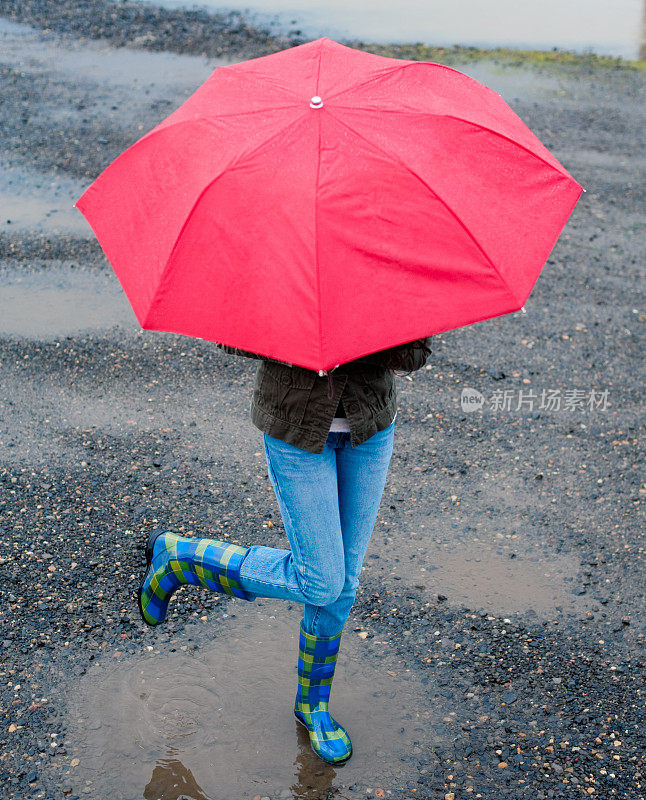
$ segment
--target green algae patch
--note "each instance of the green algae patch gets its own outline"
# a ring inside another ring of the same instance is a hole
[[[646,68],[646,60],[631,60],[587,51],[580,53],[574,51],[555,48],[548,50],[530,50],[502,47],[488,49],[471,46],[456,45],[449,47],[432,46],[421,44],[383,44],[354,41],[346,41],[346,45],[384,56],[412,60],[429,61],[450,65],[488,59],[506,66],[550,66],[623,69],[624,70],[640,70]]]

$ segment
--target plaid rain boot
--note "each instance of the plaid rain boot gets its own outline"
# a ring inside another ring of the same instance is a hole
[[[249,548],[223,541],[204,538],[189,538],[176,535],[169,531],[156,530],[150,533],[146,548],[146,569],[140,584],[138,594],[139,609],[144,622],[153,627],[164,621],[171,596],[181,585],[192,584],[247,600],[255,600],[255,595],[248,594],[240,587],[239,576],[240,565]]]
[[[328,713],[328,704],[342,632],[333,637],[322,637],[310,634],[305,631],[301,619],[299,642],[298,677],[298,688],[294,710],[297,720],[307,728],[313,750],[323,760],[332,764],[344,762],[352,756],[352,745],[347,733]]]

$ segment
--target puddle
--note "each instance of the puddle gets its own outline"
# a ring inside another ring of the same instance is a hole
[[[405,541],[393,563],[385,563],[381,570],[391,576],[398,576],[404,584],[422,589],[425,602],[439,594],[446,596],[448,604],[505,615],[532,611],[541,616],[553,613],[556,607],[571,608],[577,599],[573,594],[579,563],[575,557],[551,555],[546,552],[516,555],[513,559],[508,553],[492,549],[490,543],[456,544],[449,549],[429,546],[427,535],[416,537],[417,548]],[[364,564],[366,570],[373,571],[377,568],[370,558],[371,553],[383,554],[383,544],[370,544]],[[403,542],[408,534],[399,528],[396,540]]]
[[[234,58],[210,58],[166,52],[151,52],[133,47],[114,47],[105,42],[94,40],[75,41],[19,23],[0,18],[0,62],[27,74],[45,78],[48,83],[61,85],[52,88],[38,104],[31,102],[29,110],[29,119],[46,127],[59,128],[94,125],[99,138],[107,127],[143,134],[181,105],[212,73],[218,66],[236,63]]]
[[[68,41],[50,33],[46,33],[27,25],[0,18],[0,62],[31,72],[44,72],[76,81],[92,81],[121,90],[127,88],[145,91],[147,104],[159,97],[167,97],[177,105],[181,104],[176,92],[185,93],[189,86],[191,92],[207,79],[217,66],[236,62],[225,58],[209,58],[165,52],[152,52],[130,47],[114,47],[99,40]],[[127,98],[129,107],[138,97],[130,93]],[[115,95],[123,103],[123,94]]]
[[[212,73],[217,66],[233,63],[230,59],[215,59],[161,52],[155,53],[128,47],[115,48],[101,41],[68,41],[55,35],[0,18],[0,62],[29,75],[44,76],[48,83],[63,82],[64,86],[46,93],[41,103],[30,103],[29,119],[46,127],[59,128],[95,125],[98,140],[107,126],[140,132],[143,124],[148,130],[167,116],[195,91]],[[92,239],[94,235],[87,221],[73,205],[89,183],[53,174],[43,174],[24,165],[14,164],[10,152],[0,159],[0,233],[23,231],[72,234]]]
[[[72,206],[85,188],[85,184],[68,177],[42,173],[23,166],[13,165],[0,158],[0,232],[11,233],[27,231],[37,233],[70,234],[89,238],[94,236],[91,228],[83,216]]]
[[[420,567],[417,578],[420,583],[432,587],[434,593],[446,596],[450,603],[507,614],[532,610],[542,615],[554,610],[555,606],[571,605],[573,598],[568,593],[565,578],[573,579],[578,569],[578,560],[543,556],[533,560],[523,556],[512,559],[507,555],[492,552],[486,547],[474,547],[468,548],[457,547],[453,552],[427,550],[423,560],[428,566]]]
[[[545,498],[528,490],[522,481],[506,476],[504,489],[495,473],[486,478],[466,476],[461,480],[453,478],[448,495],[442,474],[428,473],[426,478],[408,479],[403,488],[387,485],[381,506],[379,520],[367,551],[363,569],[387,577],[397,576],[403,584],[420,587],[425,602],[441,593],[449,605],[466,607],[506,616],[531,612],[543,617],[553,614],[557,608],[574,610],[586,604],[586,599],[575,594],[579,586],[580,561],[575,553],[557,553],[548,529],[540,523],[549,513]],[[407,434],[411,440],[397,445],[392,471],[397,471],[400,452],[409,447],[419,460],[425,451],[418,433]],[[384,558],[384,533],[397,545],[387,562]],[[398,501],[403,492],[418,499]],[[459,507],[449,500],[452,493],[460,502]]]
[[[571,82],[561,76],[552,75],[537,71],[529,65],[516,66],[512,69],[496,64],[491,61],[482,60],[460,65],[459,71],[478,81],[494,91],[498,92],[507,103],[511,104],[515,101],[526,102],[559,98],[559,103],[570,90]]]
[[[0,334],[39,340],[56,339],[63,336],[90,330],[99,331],[121,326],[138,331],[139,325],[127,299],[115,275],[109,272],[88,271],[62,266],[39,270],[22,270],[13,268],[0,271]]]
[[[70,759],[79,758],[80,764],[68,774],[68,782],[74,785],[74,776],[106,795],[126,800],[224,800],[235,797],[310,798],[365,796],[366,787],[381,787],[392,792],[418,778],[410,757],[411,749],[432,745],[433,723],[442,721],[440,708],[425,709],[418,679],[409,677],[390,654],[390,644],[360,639],[352,630],[351,617],[344,630],[329,709],[350,732],[354,753],[346,764],[335,767],[324,763],[312,752],[306,731],[296,721],[292,712],[297,683],[298,629],[301,613],[267,600],[248,604],[233,601],[226,605],[232,617],[186,627],[175,643],[157,642],[153,652],[117,661],[106,656],[90,668],[77,685],[68,685],[69,727],[66,743]]]
[[[249,19],[285,34],[299,29],[305,37],[314,38],[323,35],[377,42],[408,42],[450,46],[456,44],[483,47],[509,46],[536,49],[566,48],[581,51],[591,47],[596,52],[634,59],[646,50],[646,25],[643,19],[644,12],[642,0],[615,0],[614,4],[595,0],[543,0],[541,4],[518,3],[513,0],[458,0],[449,4],[440,0],[403,0],[396,4],[375,4],[373,0],[226,0],[151,0],[147,1],[172,8],[197,6],[217,11],[224,7],[255,16]]]

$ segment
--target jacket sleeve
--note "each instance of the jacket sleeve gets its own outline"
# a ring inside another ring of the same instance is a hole
[[[357,360],[379,365],[392,370],[402,370],[408,373],[422,368],[425,364],[432,351],[430,346],[431,336],[420,339],[364,356]]]
[[[287,364],[288,366],[292,366],[291,364],[258,354],[238,348],[233,347],[216,342],[216,346],[228,354],[252,358],[260,360],[271,361],[277,363]]]

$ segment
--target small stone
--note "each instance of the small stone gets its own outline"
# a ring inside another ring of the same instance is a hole
[[[70,766],[75,767],[79,765],[80,763],[80,759],[75,757],[70,762]]]
[[[507,768],[508,766],[507,762],[506,762],[503,761],[498,763],[498,768]]]
[[[491,369],[486,369],[487,374],[495,380],[502,380],[505,378],[505,374],[501,370]]]

